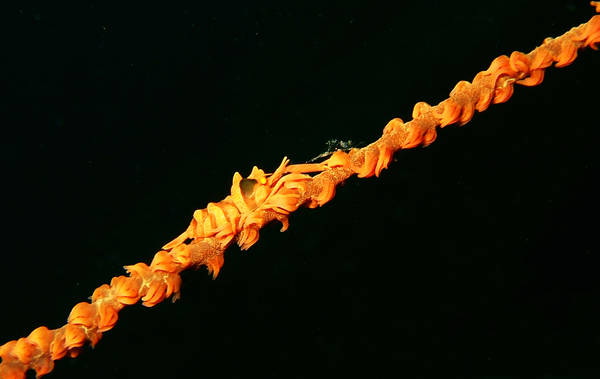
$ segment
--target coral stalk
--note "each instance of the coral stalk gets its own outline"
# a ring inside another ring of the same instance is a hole
[[[247,177],[234,173],[230,195],[221,201],[210,204],[204,209],[195,211],[189,227],[179,236],[165,245],[155,255],[150,264],[140,263],[124,267],[128,275],[114,277],[109,284],[103,284],[94,291],[90,302],[81,302],[72,309],[66,325],[54,330],[41,325],[27,336],[0,346],[0,379],[21,379],[30,368],[40,377],[52,371],[55,361],[66,356],[76,357],[87,342],[93,346],[101,339],[102,334],[115,326],[120,310],[139,301],[146,307],[151,307],[170,297],[175,301],[179,296],[181,282],[180,273],[186,269],[206,266],[215,279],[224,263],[224,252],[234,242],[245,251],[258,241],[260,228],[273,221],[279,221],[284,232],[289,226],[288,216],[302,206],[313,208],[324,205],[334,197],[337,186],[355,174],[360,178],[377,176],[389,165],[394,153],[399,150],[430,145],[436,138],[438,128],[454,124],[463,125],[471,120],[476,111],[483,112],[491,105],[505,102],[513,95],[514,85],[535,86],[543,81],[546,68],[551,66],[564,67],[573,62],[579,50],[589,47],[596,50],[600,40],[600,15],[596,15],[587,22],[556,38],[548,38],[530,53],[513,52],[510,56],[503,55],[493,60],[488,69],[477,74],[472,82],[461,81],[452,90],[449,98],[434,106],[421,101],[414,106],[411,121],[405,123],[399,118],[392,119],[384,128],[382,137],[365,147],[348,151],[338,150],[323,162],[312,164],[293,164],[285,157],[275,172],[267,173],[255,166]],[[600,13],[600,1],[591,3]]]

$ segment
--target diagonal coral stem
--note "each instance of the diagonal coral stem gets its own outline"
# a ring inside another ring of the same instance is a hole
[[[321,206],[334,198],[336,186],[355,174],[359,177],[378,176],[388,165],[395,151],[431,144],[435,139],[438,127],[469,122],[476,112],[483,112],[491,105],[505,102],[513,95],[514,85],[534,86],[543,82],[545,69],[551,66],[562,67],[569,65],[577,56],[578,50],[588,47],[595,49],[600,41],[600,15],[596,15],[587,22],[556,38],[548,38],[530,53],[513,52],[510,56],[503,55],[493,60],[488,69],[477,74],[472,82],[461,81],[452,90],[449,98],[434,106],[421,102],[415,105],[411,121],[405,123],[397,118],[390,121],[383,130],[383,136],[366,147],[346,152],[339,150],[322,163],[291,165],[286,157],[272,175],[256,167],[249,176],[234,175],[230,195],[220,202],[208,204],[207,208],[196,211],[187,230],[156,253],[150,265],[139,263],[124,267],[129,275],[114,277],[109,284],[103,284],[94,291],[90,302],[81,302],[72,309],[66,325],[52,330],[43,326],[33,330],[28,336],[0,345],[0,379],[23,379],[28,369],[33,369],[39,377],[53,371],[54,361],[67,356],[76,357],[87,342],[94,346],[105,332],[113,328],[118,320],[118,311],[141,300],[144,306],[151,307],[170,297],[174,300],[178,299],[181,283],[180,272],[205,265],[215,278],[223,264],[225,250],[234,242],[246,250],[258,241],[260,228],[275,220],[282,222],[282,231],[288,228],[288,215],[302,206],[312,208]],[[600,13],[600,1],[591,3]]]

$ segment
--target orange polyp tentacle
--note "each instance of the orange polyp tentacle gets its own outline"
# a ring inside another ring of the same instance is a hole
[[[285,168],[285,173],[304,173],[321,172],[328,168],[329,167],[322,163],[318,163],[314,164],[296,164],[290,165]]]
[[[140,282],[134,278],[130,277],[121,276],[111,279],[111,285],[116,297],[117,302],[124,306],[125,305],[131,305],[136,303],[140,300],[140,295],[138,289],[140,285]],[[106,294],[102,297],[108,297],[108,294]],[[109,289],[111,288],[107,286]]]
[[[93,305],[85,302],[81,302],[76,305],[72,310],[68,318],[68,323],[72,325],[79,325],[83,326],[87,328],[91,328],[94,324],[94,320],[96,316],[96,313]]]
[[[14,343],[13,353],[21,362],[25,364],[29,364],[33,356],[36,346],[26,338],[21,338]]]
[[[104,303],[99,303],[99,312],[98,331],[103,332],[112,329],[116,323],[118,319],[118,310],[114,308],[111,304],[106,303],[102,302]]]
[[[344,167],[349,168],[350,164],[349,155],[345,152],[341,150],[337,150],[326,160],[322,163],[330,168],[337,168]]]
[[[68,324],[65,329],[65,347],[69,350],[74,348],[83,346],[86,340],[85,332],[80,327]]]
[[[31,332],[27,339],[37,346],[38,346],[41,351],[48,351],[52,337],[54,333],[47,328],[43,326],[37,328]]]
[[[530,67],[530,58],[523,53],[516,51],[511,54],[509,60],[510,66],[512,70],[516,73],[528,74]]]
[[[112,278],[110,285],[104,283],[94,291],[90,303],[84,302],[75,305],[69,315],[67,324],[60,328],[51,330],[42,326],[32,331],[29,336],[0,345],[0,379],[22,379],[29,368],[35,370],[38,378],[53,370],[54,361],[68,355],[74,358],[87,341],[93,346],[102,338],[102,333],[113,328],[118,320],[118,313],[124,306],[134,304],[141,300],[144,306],[151,307],[168,297],[178,299],[181,286],[180,272],[191,267],[206,266],[214,278],[218,275],[224,262],[224,252],[234,240],[244,251],[258,241],[260,228],[274,220],[282,222],[282,232],[289,226],[288,215],[303,205],[312,208],[324,205],[334,197],[337,186],[352,175],[360,177],[378,176],[388,165],[396,151],[432,143],[436,137],[436,128],[458,123],[462,125],[473,117],[475,110],[482,112],[492,104],[502,103],[511,97],[515,84],[530,86],[539,85],[544,80],[544,70],[553,64],[557,67],[568,66],[577,56],[578,50],[588,46],[595,49],[600,41],[600,15],[559,37],[545,39],[543,44],[528,54],[513,52],[510,56],[502,55],[493,60],[488,69],[477,74],[472,83],[461,81],[453,89],[449,98],[434,106],[421,102],[415,105],[411,121],[405,123],[396,117],[387,124],[380,139],[361,149],[352,149],[348,153],[338,150],[322,163],[289,165],[289,160],[285,156],[276,171],[270,175],[255,166],[247,179],[256,180],[256,186],[243,189],[239,186],[243,178],[237,171],[233,177],[230,195],[220,202],[207,204],[207,208],[195,212],[187,229],[155,254],[150,265],[139,263],[124,267],[129,275]],[[600,1],[591,1],[592,5],[600,12]],[[319,173],[311,177],[307,173]]]
[[[544,78],[544,70],[542,69],[534,69],[536,70],[532,70],[530,76],[526,78],[518,80],[517,83],[521,85],[528,86],[536,86],[542,83],[542,82]]]
[[[64,336],[65,330],[68,325],[66,325],[59,329],[58,329],[54,336],[54,340],[50,346],[50,358],[53,360],[57,360],[63,358],[67,353],[67,349],[65,345],[65,338]]]

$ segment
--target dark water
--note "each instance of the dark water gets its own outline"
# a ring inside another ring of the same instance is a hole
[[[73,305],[86,299],[96,287],[123,273],[121,266],[149,260],[158,248],[185,229],[194,210],[227,196],[234,171],[247,175],[254,164],[272,171],[284,155],[301,163],[325,151],[327,140],[338,139],[367,143],[377,138],[390,118],[409,119],[415,101],[440,102],[459,80],[470,80],[500,54],[533,49],[547,36],[557,36],[594,15],[587,2],[483,2],[473,5],[439,2],[417,5],[374,6],[365,0],[326,5],[271,3],[266,4],[110,5],[82,3],[75,6],[4,6],[2,129],[3,247],[0,275],[3,300],[0,342],[26,335],[37,326],[61,327]],[[319,210],[301,210],[291,217],[291,229],[281,235],[275,225],[262,230],[260,242],[246,253],[231,247],[219,278],[213,282],[204,271],[185,273],[181,301],[147,309],[138,305],[122,310],[117,327],[79,358],[61,360],[49,378],[135,378],[196,377],[242,378],[387,377],[487,377],[598,377],[600,262],[597,235],[600,53],[586,50],[569,68],[549,70],[541,87],[518,88],[509,103],[494,106],[463,127],[446,127],[429,148],[403,151],[380,179],[350,179],[332,202]]]

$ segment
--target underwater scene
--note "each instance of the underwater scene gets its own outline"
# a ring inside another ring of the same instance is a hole
[[[597,15],[588,1],[420,2],[206,2],[115,4],[83,1],[76,4],[5,5],[2,116],[3,250],[0,277],[3,299],[0,314],[0,378],[22,378],[23,361],[31,362],[25,378],[35,378],[35,369],[49,378],[329,378],[333,377],[472,378],[598,378],[600,373],[598,202],[600,52],[584,46],[586,39],[546,49],[570,58],[561,69],[525,56],[550,37],[557,37]],[[475,85],[453,90],[459,81],[472,81],[495,61],[501,74],[479,75]],[[62,328],[56,342],[45,328],[26,339],[37,327]],[[593,27],[586,41],[600,40],[600,28]],[[57,360],[39,358],[41,345]]]

